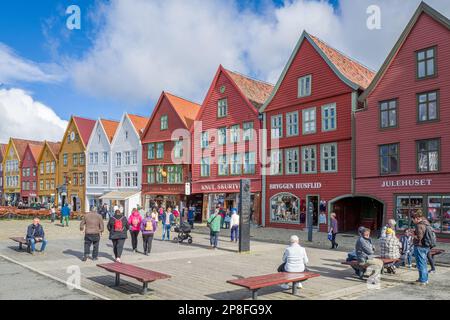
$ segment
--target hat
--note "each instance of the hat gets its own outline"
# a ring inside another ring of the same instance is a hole
[[[358,232],[361,236],[366,230],[367,229],[363,226],[362,226],[358,228]]]
[[[391,228],[387,228],[386,230],[386,234],[389,235],[394,233],[393,229]]]

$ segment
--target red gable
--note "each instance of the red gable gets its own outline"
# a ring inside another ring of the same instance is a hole
[[[88,143],[92,132],[94,128],[96,121],[94,120],[73,116],[73,119],[79,131],[79,133],[85,146],[87,146]]]

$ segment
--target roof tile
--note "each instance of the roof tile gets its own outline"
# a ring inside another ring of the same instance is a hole
[[[194,122],[201,107],[199,104],[193,102],[166,92],[165,93],[167,98],[188,129],[191,127]]]
[[[120,123],[116,121],[110,120],[102,119],[100,120],[106,133],[110,143],[111,143],[114,137],[118,127]]]
[[[94,128],[96,121],[91,119],[83,118],[77,116],[73,116],[73,120],[74,120],[80,132],[79,133],[83,141],[86,147],[88,143],[92,132]]]

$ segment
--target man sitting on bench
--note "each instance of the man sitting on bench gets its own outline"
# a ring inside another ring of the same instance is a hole
[[[305,248],[301,247],[299,243],[299,238],[293,234],[290,239],[290,246],[285,249],[284,254],[282,260],[283,264],[278,268],[278,272],[291,272],[300,273],[305,271],[305,267],[309,261],[306,252]],[[289,284],[282,284],[281,287],[286,290],[289,289]],[[302,288],[302,285],[299,281],[298,288]]]
[[[40,242],[42,243],[41,246],[40,252],[43,253],[45,249],[47,244],[47,240],[45,239],[45,235],[43,227],[40,224],[40,220],[39,218],[35,218],[30,226],[28,226],[26,238],[27,241],[30,245],[31,249],[31,253],[33,256],[36,250],[35,245]]]
[[[384,266],[383,261],[374,257],[375,250],[370,237],[371,230],[367,228],[360,228],[361,234],[360,238],[357,240],[355,248],[357,259],[360,266],[365,267],[372,270],[369,280],[372,284],[376,283],[380,275],[381,271]]]

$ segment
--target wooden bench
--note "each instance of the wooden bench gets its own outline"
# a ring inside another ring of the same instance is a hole
[[[347,261],[341,262],[341,264],[346,265],[348,265],[364,271],[367,269],[367,265],[360,265],[358,261],[357,260],[353,260],[351,261]],[[383,267],[381,271],[382,275],[384,272],[384,268],[394,263],[397,263],[401,261],[400,259],[395,259],[381,258],[377,257],[376,259],[379,259],[383,261]],[[359,277],[362,279],[362,276]]]
[[[283,272],[272,274],[259,276],[247,278],[231,280],[226,282],[238,286],[244,287],[252,291],[252,299],[257,301],[258,293],[259,289],[272,286],[277,285],[292,283],[293,285],[292,291],[293,295],[297,295],[298,290],[297,286],[299,282],[300,283],[312,278],[318,277],[321,275],[310,272],[296,273],[292,273]]]
[[[148,287],[148,283],[158,280],[171,278],[171,276],[169,275],[145,269],[132,265],[120,263],[115,262],[115,263],[102,264],[98,264],[97,266],[115,274],[116,276],[115,282],[115,286],[120,286],[120,275],[128,276],[137,280],[143,284],[143,288],[142,293],[143,295],[147,294]]]
[[[27,250],[25,250],[29,253],[31,252],[31,248],[30,245],[26,239],[22,237],[12,237],[9,239],[15,242],[19,243],[19,250],[22,251],[23,249],[23,245],[27,245]]]

